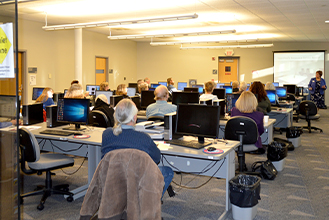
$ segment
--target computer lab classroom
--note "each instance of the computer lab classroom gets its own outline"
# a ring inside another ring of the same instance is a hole
[[[171,76],[177,89],[178,82],[201,85],[209,81],[229,85],[234,81],[250,83],[255,81],[279,83],[279,86],[296,85],[296,100],[269,114],[269,122],[262,137],[263,144],[269,146],[277,138],[289,141],[287,133],[290,129],[301,131],[296,140],[290,140],[290,144],[297,145],[286,153],[284,163],[275,164],[277,169],[276,177],[272,180],[261,177],[259,197],[255,206],[241,207],[233,204],[232,181],[240,167],[237,152],[239,140],[225,142],[225,124],[220,124],[219,131],[222,135],[216,143],[225,155],[187,152],[192,150],[172,150],[163,142],[157,143],[163,156],[162,163],[171,166],[175,173],[171,186],[176,195],[165,194],[162,200],[160,218],[165,219],[328,219],[329,180],[328,147],[328,109],[321,109],[316,112],[319,117],[308,120],[296,111],[292,105],[309,99],[308,83],[319,69],[323,72],[322,79],[327,79],[329,40],[328,1],[300,1],[282,0],[265,1],[205,0],[156,2],[148,1],[119,3],[100,1],[18,1],[17,19],[14,15],[15,1],[0,1],[0,24],[14,23],[14,39],[17,40],[19,89],[6,83],[10,79],[2,79],[0,95],[14,95],[19,92],[21,106],[32,104],[33,88],[51,87],[55,93],[62,93],[69,88],[72,80],[78,80],[84,89],[89,85],[98,85],[105,80],[113,91],[120,84],[136,83],[140,79],[149,78],[152,84],[166,82]],[[4,215],[0,214],[1,219],[79,219],[84,195],[69,201],[61,195],[53,195],[48,198],[42,211],[37,209],[41,195],[26,197],[23,204],[18,204],[16,183],[9,186],[1,182],[1,206],[9,198],[9,212]],[[68,168],[71,173],[77,170],[77,174],[67,175],[61,169],[53,171],[56,175],[52,175],[54,185],[66,183],[73,189],[84,185],[86,190],[100,159],[96,149],[95,158],[89,152],[77,155],[66,153],[74,158],[74,167]],[[20,171],[20,190],[26,192],[33,191],[37,185],[44,185],[46,175],[27,175]],[[244,155],[249,172],[254,161],[268,161],[268,153]],[[302,129],[305,125],[321,128],[322,132],[315,130]],[[329,91],[325,90],[325,104],[329,105]],[[92,142],[90,148],[98,147],[100,143]],[[16,161],[17,156],[12,152],[9,157]],[[11,142],[11,146],[15,147],[17,143]],[[228,144],[232,149],[226,151]],[[275,56],[285,54],[279,58]]]

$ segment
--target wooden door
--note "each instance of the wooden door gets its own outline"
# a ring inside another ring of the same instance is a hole
[[[107,70],[106,72],[107,66],[107,58],[97,57],[96,58],[96,68],[95,72],[96,78],[95,83],[96,81],[96,85],[101,85],[99,84],[107,80]]]
[[[238,59],[240,58],[226,57],[219,57],[218,60],[218,81],[222,83],[229,83],[232,81],[238,81]]]

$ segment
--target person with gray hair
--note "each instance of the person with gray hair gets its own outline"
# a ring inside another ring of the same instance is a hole
[[[241,93],[245,91],[246,91],[248,86],[246,82],[244,82],[244,81],[240,83],[239,93]]]
[[[172,104],[167,103],[168,97],[169,99],[169,94],[168,90],[165,86],[161,85],[157,87],[154,92],[156,103],[150,104],[146,109],[146,117],[148,118],[151,116],[164,116],[165,114],[174,112],[177,110],[177,106]]]
[[[276,90],[275,86],[272,84],[274,83],[268,82],[265,84],[265,90]]]

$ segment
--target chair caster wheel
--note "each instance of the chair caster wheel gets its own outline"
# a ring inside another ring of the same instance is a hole
[[[44,209],[44,206],[41,202],[37,207],[37,209],[41,211],[42,210]]]
[[[24,203],[24,199],[21,197],[19,197],[20,206],[21,205]]]
[[[72,202],[74,200],[73,197],[74,196],[69,196],[68,198],[67,196],[67,201],[70,202]]]

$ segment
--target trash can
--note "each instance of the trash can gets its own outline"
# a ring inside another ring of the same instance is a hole
[[[274,141],[268,146],[267,153],[267,157],[272,163],[279,172],[283,170],[285,162],[285,159],[287,155],[288,149],[286,144],[281,142]]]
[[[240,174],[231,179],[229,182],[230,188],[230,200],[232,204],[232,213],[235,220],[241,219],[248,220],[252,220],[256,216],[257,212],[257,208],[258,200],[260,200],[260,184],[261,178],[257,176]]]
[[[286,133],[286,137],[288,141],[292,142],[292,143],[296,149],[298,147],[301,145],[301,139],[300,135],[303,133],[303,129],[300,127],[288,127]]]

